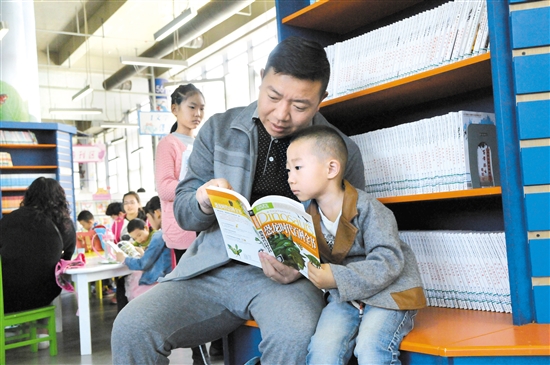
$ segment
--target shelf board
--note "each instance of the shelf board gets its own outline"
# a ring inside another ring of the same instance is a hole
[[[384,204],[399,203],[421,201],[440,200],[461,198],[482,197],[498,195],[501,195],[501,187],[490,187],[486,188],[481,188],[465,190],[459,190],[455,191],[413,195],[401,196],[378,198],[378,200]]]
[[[0,170],[34,170],[53,169],[57,169],[58,167],[59,166],[54,166],[45,165],[41,166],[13,166],[9,167],[5,166],[0,166]]]
[[[25,192],[27,189],[27,187],[16,188],[2,187],[1,190],[3,192]]]
[[[7,149],[42,149],[54,148],[58,147],[54,144],[0,144],[0,149],[4,148]]]
[[[398,12],[413,5],[421,2],[423,0],[388,0],[384,1],[376,0],[320,0],[282,19],[282,24],[315,30],[340,34],[345,34],[363,26],[390,15]]]
[[[375,115],[386,110],[394,110],[404,107],[418,104],[487,87],[492,85],[491,73],[490,54],[486,53],[455,62],[437,68],[422,72],[346,95],[325,101],[321,105],[321,113],[330,121],[336,119],[341,120],[345,118],[355,119],[359,116]]]
[[[14,208],[12,209],[2,209],[2,213],[3,215],[8,214],[17,209],[18,208]]]

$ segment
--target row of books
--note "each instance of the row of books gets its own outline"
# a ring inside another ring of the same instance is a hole
[[[2,196],[1,203],[2,201],[2,209],[3,211],[10,210],[14,210],[19,208],[20,204],[24,197],[23,195],[18,195],[14,196]]]
[[[6,167],[10,167],[13,166],[11,155],[7,152],[0,152],[0,166]]]
[[[382,27],[354,38],[325,47],[332,69],[328,87],[329,99],[341,96],[404,77],[487,52],[489,48],[487,8],[486,0],[454,1],[387,26]]]
[[[416,256],[425,291],[429,306],[512,313],[505,236],[504,232],[429,231],[399,231],[402,240],[409,244]]]
[[[495,115],[490,113],[459,111],[414,122],[357,135],[351,137],[359,146],[365,166],[365,190],[376,197],[399,196],[469,189],[472,187],[472,174],[477,174],[477,180],[493,181],[492,163],[486,159],[492,159],[491,154],[487,154],[487,146],[476,148],[475,162],[477,166],[476,170],[471,169],[469,141],[485,146],[476,139],[468,137],[469,125],[486,125],[495,126]],[[493,154],[497,153],[497,147],[493,146]]]
[[[56,174],[50,174],[44,173],[46,174],[32,173],[25,173],[23,174],[4,174],[0,175],[0,186],[3,188],[16,188],[20,189],[27,188],[33,181],[39,177],[44,176],[42,177],[56,179]]]
[[[33,132],[29,131],[20,131],[0,130],[0,144],[38,144],[37,138]]]

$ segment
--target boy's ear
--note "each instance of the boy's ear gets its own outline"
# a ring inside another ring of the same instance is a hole
[[[328,162],[328,173],[327,177],[330,179],[332,179],[338,176],[341,170],[341,166],[340,162],[336,159],[330,159]]]

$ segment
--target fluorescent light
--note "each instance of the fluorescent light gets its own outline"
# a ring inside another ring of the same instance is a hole
[[[113,145],[121,143],[125,141],[126,141],[126,137],[124,136],[122,137],[121,137],[114,139],[110,141],[110,145]]]
[[[160,59],[144,57],[139,57],[121,56],[119,61],[123,64],[128,65],[143,66],[162,67],[167,68],[178,67],[182,67],[187,68],[187,61],[179,60]]]
[[[160,41],[177,30],[187,22],[196,16],[197,12],[188,8],[182,12],[182,13],[167,24],[158,31],[154,33],[154,38],[156,42]]]
[[[120,157],[119,156],[115,156],[114,158],[108,160],[108,162],[111,162],[116,160]]]
[[[82,89],[74,95],[73,95],[72,99],[73,101],[77,101],[81,99],[90,94],[94,90],[89,86],[91,85],[88,85]]]
[[[0,41],[6,35],[9,30],[9,28],[7,22],[1,21],[0,22]]]
[[[52,114],[102,114],[103,110],[100,108],[80,108],[82,109],[76,108],[50,108],[49,112]]]
[[[131,150],[131,154],[137,153],[142,151],[143,149],[143,147],[140,147],[136,149],[132,151]]]
[[[127,128],[138,127],[138,124],[136,123],[112,123],[104,122],[100,124],[101,129],[102,128]]]

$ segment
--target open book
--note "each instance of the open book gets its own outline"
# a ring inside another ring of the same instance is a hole
[[[307,262],[320,267],[319,253],[312,219],[301,204],[291,199],[281,196],[267,196],[258,200],[251,206],[246,198],[234,191],[216,187],[206,187],[207,191],[223,235],[228,256],[233,259],[260,267],[258,252],[263,251],[270,254],[286,265],[295,268],[307,277]]]

